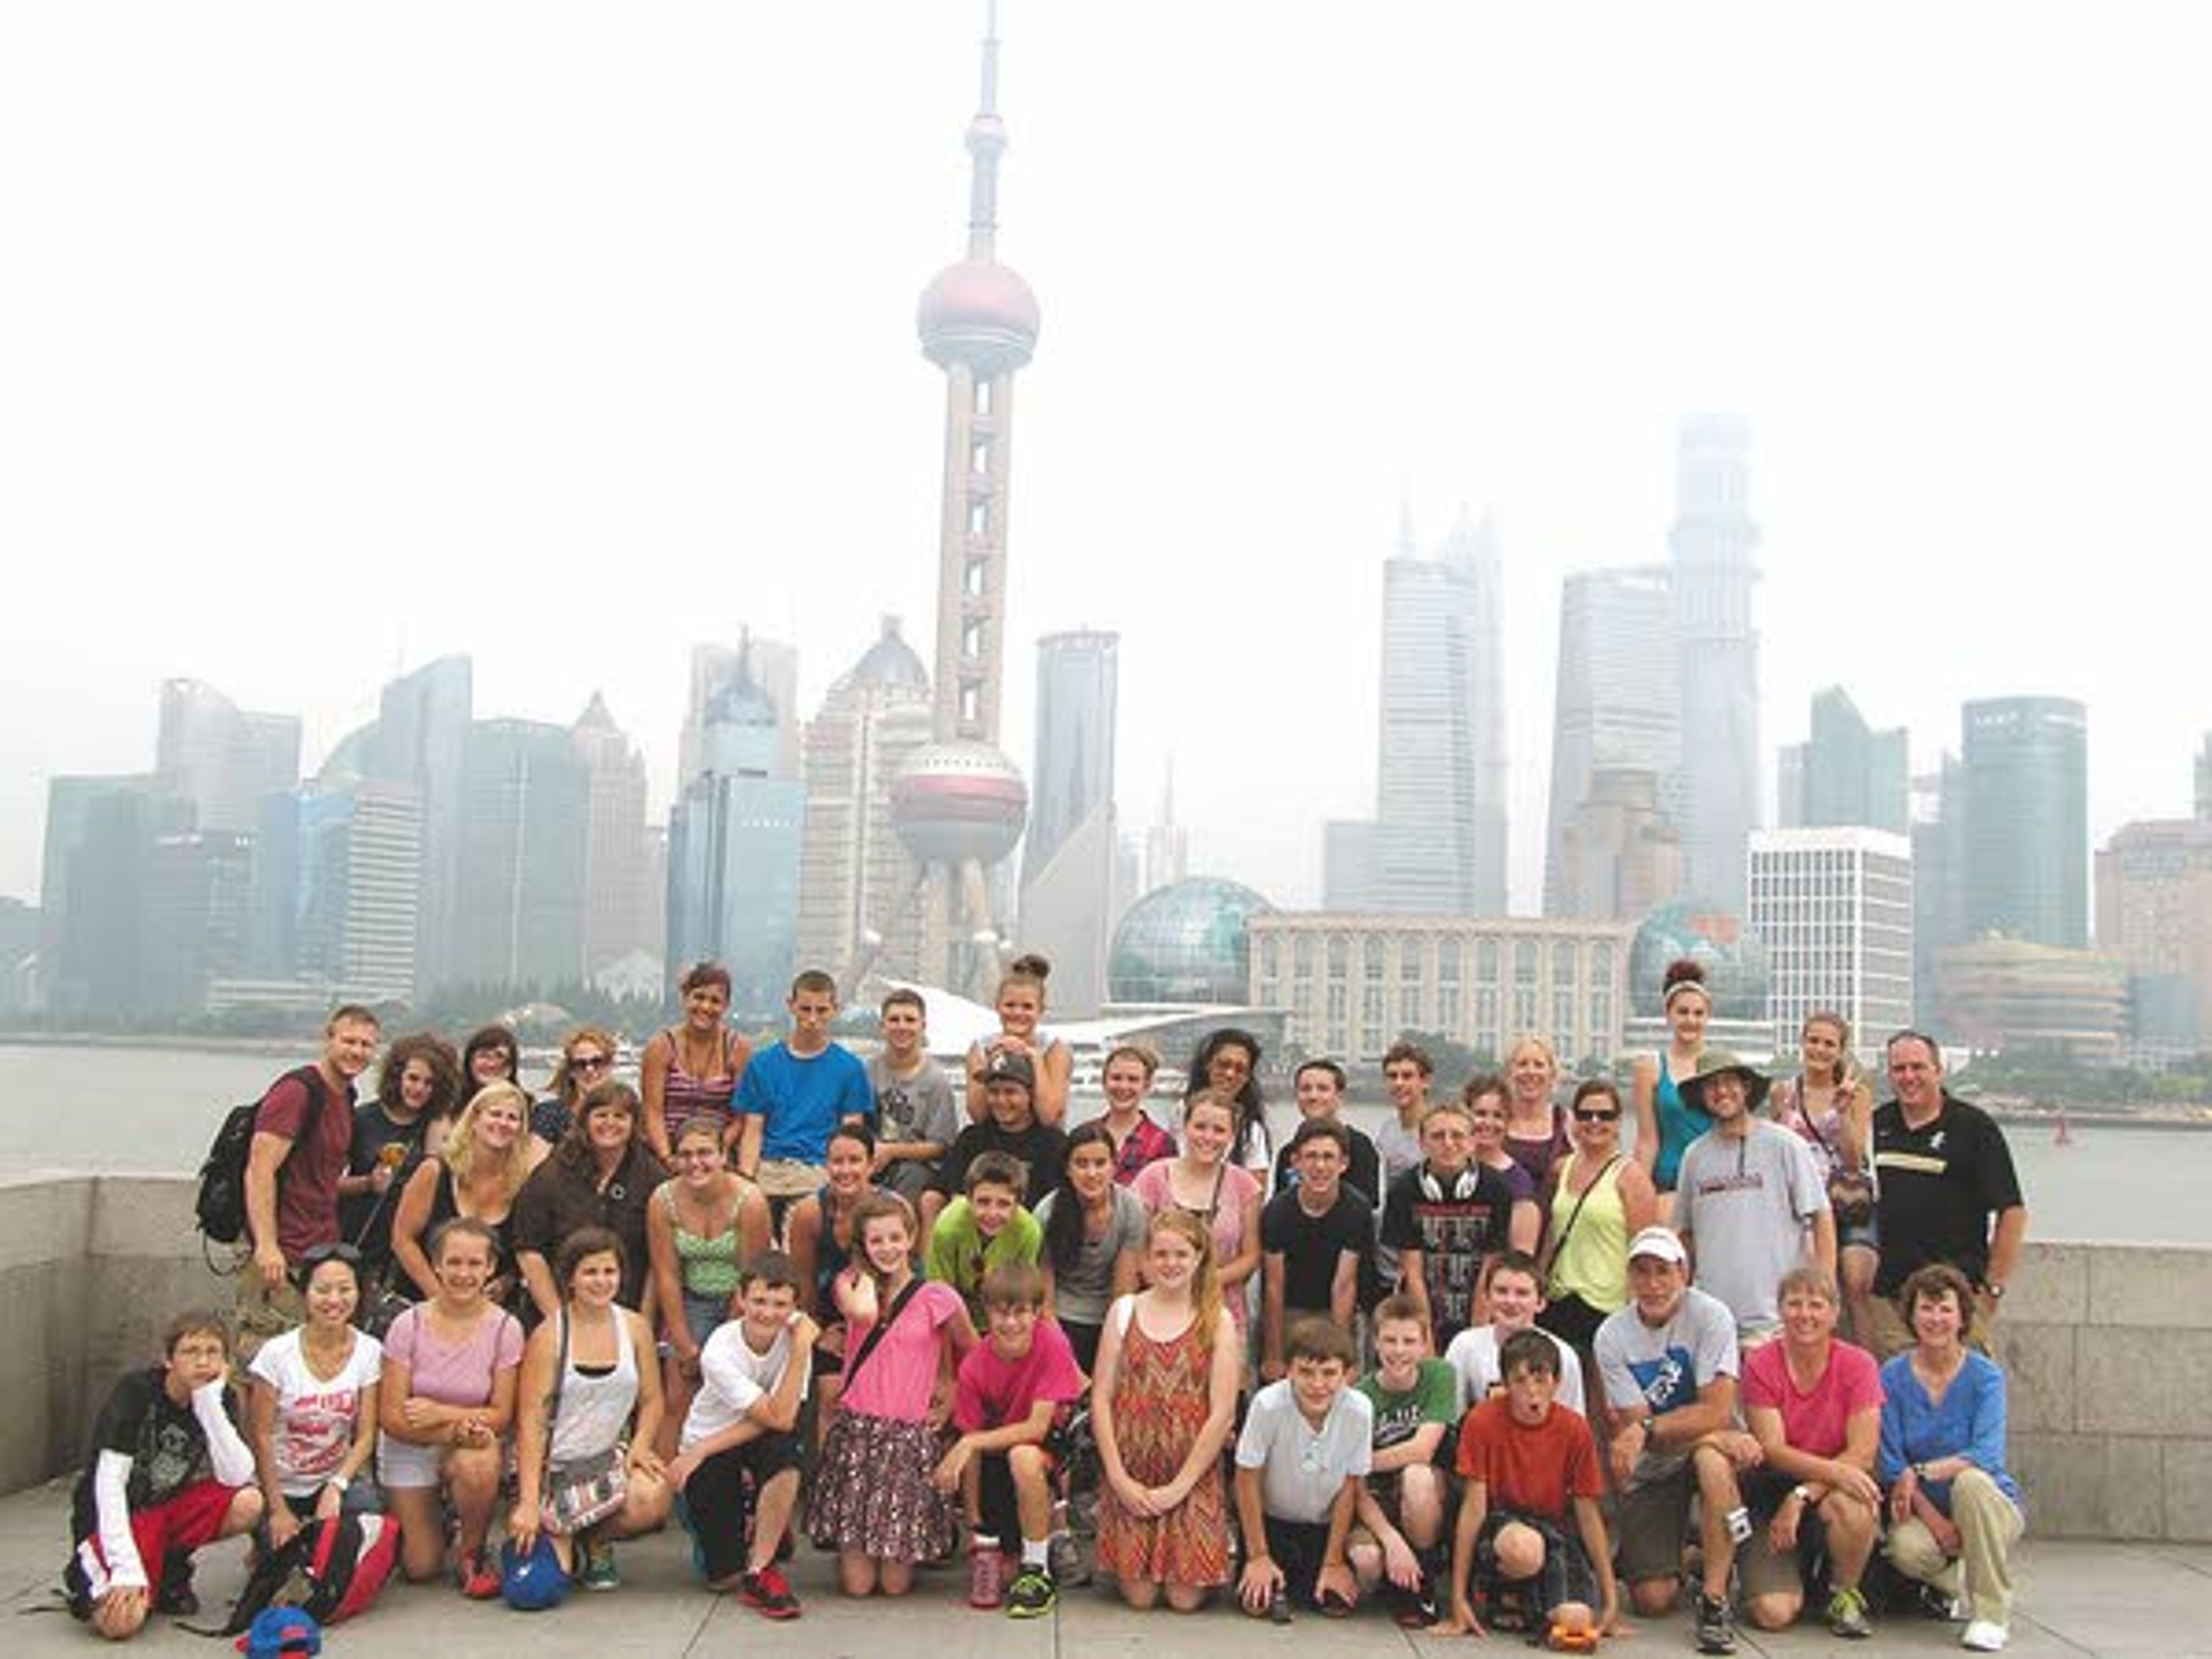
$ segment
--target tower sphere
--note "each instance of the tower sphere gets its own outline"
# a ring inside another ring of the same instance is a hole
[[[891,784],[890,793],[893,823],[902,844],[918,860],[955,864],[972,860],[988,866],[1007,856],[1018,840],[1025,821],[1028,797],[1025,783],[1012,762],[994,746],[976,742],[957,740],[924,745]]]
[[[1041,310],[1032,289],[1018,273],[994,260],[970,258],[959,261],[941,270],[922,294],[917,310],[917,328],[926,356],[942,367],[963,362],[984,376],[1020,368],[1030,362],[1041,326]]]

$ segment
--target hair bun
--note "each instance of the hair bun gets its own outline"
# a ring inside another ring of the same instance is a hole
[[[1041,983],[1048,978],[1051,968],[1048,960],[1041,954],[1025,953],[1016,957],[1009,965],[1009,976],[1034,979]]]
[[[1703,964],[1693,958],[1685,957],[1670,962],[1664,971],[1662,987],[1667,990],[1683,984],[1703,986],[1707,975]]]

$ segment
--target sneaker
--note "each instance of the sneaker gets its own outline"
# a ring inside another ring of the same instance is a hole
[[[152,1605],[153,1613],[189,1618],[198,1615],[202,1607],[194,1588],[194,1564],[190,1555],[181,1552],[173,1552],[165,1556],[162,1565],[161,1587]]]
[[[1832,1635],[1849,1639],[1862,1639],[1872,1637],[1873,1628],[1866,1615],[1866,1601],[1862,1593],[1853,1586],[1837,1589],[1828,1601],[1826,1609],[1826,1624]]]
[[[1734,1653],[1736,1645],[1731,1610],[1727,1600],[1714,1598],[1699,1591],[1697,1599],[1695,1636],[1698,1651],[1710,1655],[1726,1655]]]
[[[484,1555],[479,1553],[461,1558],[457,1569],[460,1593],[470,1599],[486,1601],[495,1599],[502,1593],[500,1573],[489,1564]]]
[[[1055,1583],[1079,1587],[1091,1583],[1091,1575],[1080,1547],[1070,1532],[1061,1531],[1052,1534],[1048,1544],[1048,1569]]]
[[[773,1564],[756,1572],[747,1572],[738,1583],[738,1598],[769,1620],[780,1621],[798,1618],[801,1612],[800,1603],[782,1572]]]
[[[578,1581],[583,1589],[593,1592],[608,1592],[619,1589],[622,1580],[611,1544],[599,1542],[582,1545],[583,1563]]]
[[[1968,1610],[1962,1598],[1956,1597],[1932,1584],[1923,1583],[1918,1586],[1917,1596],[1918,1605],[1923,1616],[1930,1620],[1956,1623],[1965,1622],[1968,1616]]]
[[[1037,1618],[1051,1613],[1057,1605],[1057,1586],[1054,1577],[1048,1571],[1025,1566],[1015,1578],[1006,1599],[1008,1614],[1014,1619]]]
[[[1389,1599],[1391,1604],[1393,1622],[1398,1628],[1410,1630],[1424,1629],[1440,1620],[1431,1582],[1425,1577],[1418,1589],[1409,1592],[1392,1586]]]
[[[1982,1652],[2002,1651],[2008,1641],[2008,1629],[2004,1624],[1976,1618],[1969,1622],[1961,1634],[1961,1645],[1968,1650]]]
[[[994,1540],[971,1541],[969,1551],[969,1586],[968,1601],[970,1607],[981,1610],[995,1610],[1004,1603],[1006,1583],[1006,1559]]]

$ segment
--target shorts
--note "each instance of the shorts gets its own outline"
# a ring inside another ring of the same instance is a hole
[[[240,1489],[208,1479],[184,1486],[165,1502],[131,1510],[129,1518],[133,1541],[145,1574],[149,1603],[159,1598],[166,1566],[178,1557],[186,1556],[216,1540],[234,1498]],[[113,1588],[100,1539],[97,1534],[76,1541],[63,1577],[70,1612],[79,1620],[89,1620],[95,1606]]]
[[[1743,1498],[1753,1523],[1753,1535],[1737,1550],[1737,1567],[1743,1592],[1747,1595],[1797,1593],[1809,1601],[1824,1599],[1817,1594],[1827,1579],[1825,1528],[1816,1507],[1806,1505],[1801,1516],[1797,1544],[1788,1552],[1778,1553],[1771,1547],[1768,1524],[1796,1483],[1794,1479],[1762,1468],[1740,1477]]]
[[[387,1433],[380,1436],[377,1455],[377,1482],[384,1489],[436,1489],[442,1484],[444,1447],[419,1445],[399,1440]]]
[[[1682,1549],[1686,1534],[1690,1501],[1698,1488],[1692,1463],[1686,1457],[1678,1468],[1666,1475],[1631,1486],[1620,1497],[1619,1509],[1620,1539],[1618,1555],[1620,1578],[1627,1582],[1679,1578],[1681,1570]]]
[[[1007,1452],[983,1453],[977,1457],[981,1530],[1007,1546],[1022,1538],[1018,1496]],[[1061,1465],[1061,1458],[1049,1443],[1043,1448],[1048,1487]]]
[[[1510,1587],[1523,1592],[1525,1607],[1538,1629],[1553,1608],[1566,1601],[1580,1601],[1595,1607],[1599,1601],[1596,1575],[1578,1535],[1553,1521],[1502,1510],[1486,1512],[1469,1576],[1471,1595],[1486,1602],[1494,1602],[1501,1590]],[[1509,1524],[1521,1524],[1537,1533],[1544,1543],[1544,1565],[1537,1574],[1528,1579],[1508,1579],[1498,1571],[1495,1544],[1498,1533]]]
[[[714,1331],[731,1316],[731,1297],[698,1294],[687,1288],[681,1291],[684,1315],[687,1329],[695,1342],[703,1346]]]
[[[706,1578],[719,1583],[745,1570],[750,1559],[749,1521],[761,1489],[779,1473],[799,1469],[803,1453],[797,1434],[787,1431],[765,1435],[708,1457],[695,1470],[682,1490],[678,1508],[682,1522],[696,1541]]]
[[[1325,1557],[1329,1526],[1328,1522],[1301,1522],[1269,1515],[1263,1517],[1268,1553],[1283,1573],[1285,1598],[1293,1604],[1310,1608],[1316,1607],[1317,1578]]]

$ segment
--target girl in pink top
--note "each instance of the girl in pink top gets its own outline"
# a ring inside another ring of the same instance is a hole
[[[1194,1215],[1210,1232],[1222,1299],[1241,1334],[1246,1325],[1247,1285],[1260,1267],[1262,1253],[1260,1224],[1262,1191],[1257,1179],[1230,1158],[1236,1122],[1232,1103],[1218,1094],[1201,1091],[1186,1100],[1182,1153],[1145,1166],[1129,1188],[1153,1217],[1173,1208]]]
[[[852,1222],[858,1260],[835,1279],[831,1292],[847,1323],[846,1356],[838,1412],[826,1435],[805,1524],[817,1544],[838,1549],[840,1587],[849,1595],[904,1595],[912,1586],[915,1565],[947,1553],[957,1538],[956,1508],[933,1482],[940,1446],[929,1413],[937,1380],[949,1354],[953,1369],[978,1340],[960,1295],[946,1285],[917,1280],[911,1261],[917,1229],[911,1209],[896,1194],[880,1192],[860,1203]]]

